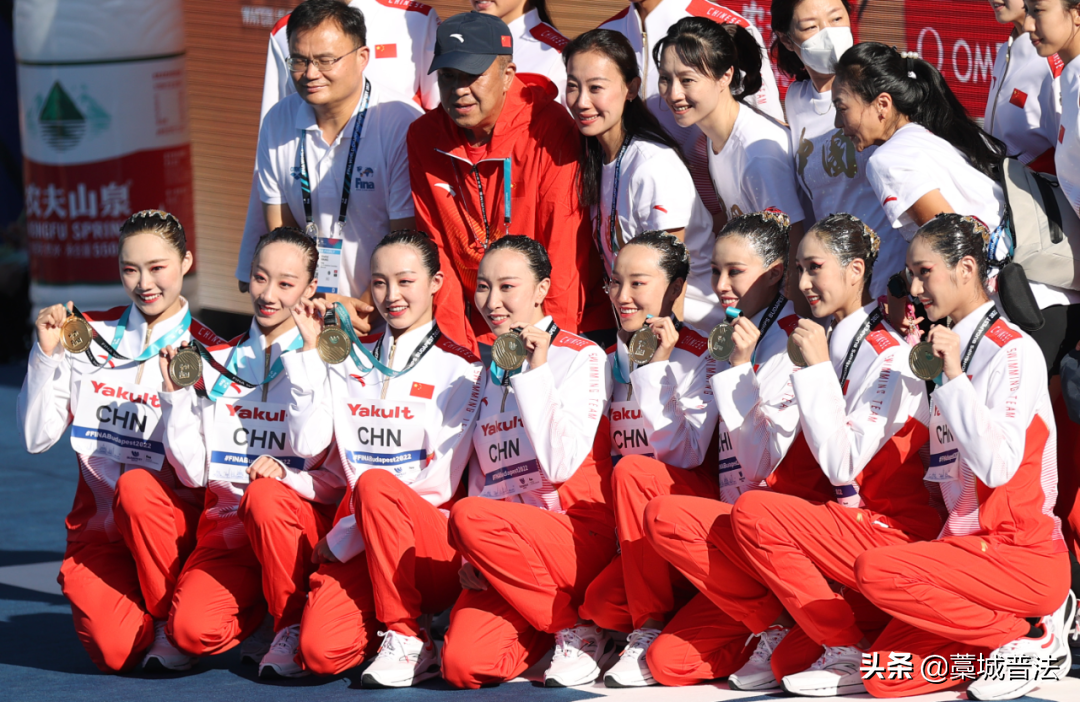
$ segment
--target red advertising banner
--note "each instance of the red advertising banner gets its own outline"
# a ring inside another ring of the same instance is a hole
[[[983,117],[991,79],[993,65],[999,45],[1007,39],[1012,27],[997,24],[988,3],[983,0],[905,0],[905,36],[908,49],[918,52],[922,58],[938,68],[973,118]]]

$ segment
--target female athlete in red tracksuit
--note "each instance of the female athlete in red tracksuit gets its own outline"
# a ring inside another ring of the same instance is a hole
[[[642,531],[642,515],[648,501],[658,495],[673,493],[717,497],[716,456],[710,456],[710,440],[715,432],[717,411],[709,383],[718,364],[708,353],[707,335],[673,319],[671,309],[681,292],[690,269],[687,248],[673,234],[651,230],[631,240],[618,251],[608,292],[622,328],[608,355],[608,365],[614,379],[609,416],[613,452],[618,462],[611,477],[620,553],[590,585],[580,615],[606,629],[628,632],[631,638],[618,663],[605,676],[605,683],[612,688],[653,684],[643,655],[673,611],[693,595],[693,588],[647,544]],[[627,346],[636,330],[649,325],[658,338],[658,347],[651,360],[640,365],[631,362]]]
[[[75,306],[54,305],[39,312],[37,323],[38,340],[30,354],[27,375],[18,399],[18,417],[28,452],[44,452],[57,443],[69,427],[80,470],[74,505],[66,520],[67,546],[58,582],[71,605],[77,635],[96,666],[104,672],[127,672],[141,660],[147,668],[188,669],[195,661],[169,644],[163,632],[180,568],[195,545],[195,533],[203,493],[180,484],[173,464],[165,456],[159,394],[163,383],[155,357],[164,345],[193,339],[212,344],[221,340],[192,318],[181,292],[183,276],[193,263],[181,223],[170,214],[150,209],[132,215],[119,230],[120,278],[133,305],[84,314],[96,338],[85,353],[70,353],[61,344],[62,325]]]
[[[550,284],[551,264],[541,244],[523,236],[507,236],[492,244],[480,263],[475,305],[498,338],[519,331],[526,358],[517,370],[503,370],[493,365],[485,372],[468,479],[469,496],[453,505],[448,538],[462,556],[461,582],[465,588],[452,611],[443,654],[443,676],[452,686],[472,688],[513,678],[545,655],[555,634],[556,654],[545,676],[548,686],[564,686],[591,683],[599,674],[598,663],[614,646],[602,629],[581,623],[578,612],[588,585],[612,559],[616,545],[608,487],[611,464],[606,409],[610,383],[603,351],[590,341],[559,329],[542,307]],[[493,347],[493,356],[505,359],[498,347]]]
[[[320,674],[335,675],[370,658],[381,635],[380,655],[366,668],[361,683],[368,687],[405,687],[439,675],[439,656],[420,617],[449,609],[459,594],[460,559],[447,540],[448,511],[471,455],[471,438],[479,403],[481,365],[474,355],[445,336],[433,321],[433,296],[443,282],[437,247],[425,233],[402,230],[384,237],[371,257],[372,299],[387,327],[386,333],[364,338],[346,361],[329,366],[307,351],[286,362],[286,369],[299,393],[290,409],[290,431],[299,454],[317,455],[335,443],[334,458],[342,467],[351,492],[339,508],[335,525],[315,548],[319,569],[311,578],[311,590],[301,626],[300,649],[305,668]],[[313,346],[317,327],[301,324],[306,343]],[[329,394],[318,392],[329,374]]]
[[[874,696],[897,697],[941,690],[966,680],[939,666],[924,677],[922,661],[934,655],[952,665],[955,655],[987,656],[986,673],[970,684],[966,695],[974,700],[1011,699],[1022,696],[1044,680],[1068,674],[1071,662],[1067,637],[1076,605],[1069,590],[1070,562],[1054,509],[1057,477],[1056,428],[1048,394],[1044,359],[1035,341],[1002,318],[986,294],[988,230],[974,218],[945,213],[925,224],[910,244],[907,261],[912,293],[922,301],[930,320],[951,319],[953,327],[933,326],[927,340],[944,363],[944,377],[932,396],[929,481],[939,488],[949,514],[938,540],[868,550],[856,561],[857,588],[878,607],[895,617],[875,643],[869,658],[888,666],[891,653],[906,654],[913,662],[910,679],[872,673],[865,685]],[[983,671],[975,667],[967,681]]]
[[[169,639],[191,655],[214,654],[228,650],[258,629],[268,610],[273,617],[274,641],[260,663],[260,677],[295,677],[305,673],[295,661],[313,547],[326,532],[343,489],[340,476],[322,467],[325,454],[307,459],[299,457],[289,441],[286,414],[295,391],[283,370],[283,356],[301,348],[303,342],[295,324],[296,304],[314,293],[317,252],[314,241],[298,230],[279,227],[261,240],[252,263],[251,294],[256,313],[248,332],[226,344],[209,348],[203,362],[204,383],[178,390],[169,379],[162,397],[167,452],[186,485],[207,488],[206,502],[199,525],[198,542],[177,583],[168,628]],[[176,351],[169,346],[161,358],[163,374]]]

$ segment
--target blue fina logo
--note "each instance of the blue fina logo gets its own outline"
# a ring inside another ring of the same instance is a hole
[[[357,167],[354,172],[356,176],[354,189],[371,191],[375,191],[375,183],[371,179],[374,175],[374,170],[369,167],[363,168]],[[370,180],[363,180],[367,178]]]

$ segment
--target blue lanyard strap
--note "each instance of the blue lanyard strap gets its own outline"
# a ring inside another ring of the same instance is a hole
[[[512,207],[511,203],[512,185],[512,161],[509,157],[502,160],[503,164],[504,196],[504,224],[508,235],[512,219]],[[486,200],[481,177],[478,169],[480,164],[472,164],[472,170],[478,191],[480,214],[485,230],[485,241],[482,246],[486,250],[491,242],[491,228],[487,213]]]
[[[609,241],[613,258],[617,255],[621,247],[618,241],[616,233],[618,217],[617,209],[619,196],[619,188],[621,176],[621,165],[626,152],[632,140],[632,136],[627,135],[624,140],[616,159],[613,184],[612,201],[609,219]],[[598,203],[595,228],[597,245],[602,256],[604,252],[602,245],[601,230],[602,223],[600,207]]]
[[[251,340],[246,333],[244,337],[233,350],[225,366],[229,375],[221,374],[208,394],[211,400],[215,402],[222,397],[228,389],[230,382],[236,382],[232,378],[237,378],[237,366],[240,347]],[[254,384],[247,382],[242,383],[245,387],[253,388],[268,384],[278,377],[283,369],[283,356],[289,352],[301,348],[303,343],[302,335],[297,334],[288,347],[284,349],[271,367],[269,372],[262,381]],[[268,345],[265,350],[267,354],[271,353],[272,345]]]
[[[371,84],[365,78],[365,86],[360,105],[360,109],[355,119],[345,170],[338,222],[339,236],[347,218],[347,209],[350,198],[352,174],[370,100]],[[309,172],[306,156],[306,131],[301,131],[299,152],[300,166],[300,182],[306,222],[310,226],[313,221],[311,192]]]
[[[116,349],[122,341],[123,337],[126,332],[132,306],[128,306],[124,311],[118,321],[111,344],[103,340],[91,326],[94,341],[105,350],[107,355],[105,361],[98,361],[89,348],[85,353],[93,365],[100,367],[104,365],[113,357],[126,361],[144,362],[158,355],[162,349],[177,342],[189,328],[191,321],[190,308],[186,310],[184,315],[180,321],[157,341],[151,344],[132,360],[120,354]],[[71,313],[85,320],[85,317],[73,303]]]
[[[505,387],[509,386],[512,377],[522,372],[522,367],[512,371],[508,372],[501,370],[493,361],[489,366],[490,376],[495,383]],[[559,327],[552,321],[547,330],[552,341],[553,341],[560,331]]]
[[[412,353],[405,368],[395,371],[381,362],[381,340],[376,344],[374,353],[368,350],[358,339],[352,326],[350,318],[342,303],[334,303],[334,313],[342,329],[350,340],[353,349],[349,352],[353,361],[363,373],[368,373],[373,369],[377,370],[388,379],[393,379],[404,375],[411,371],[437,342],[442,335],[437,323],[433,323],[432,328]],[[366,367],[355,353],[357,347],[372,365]]]

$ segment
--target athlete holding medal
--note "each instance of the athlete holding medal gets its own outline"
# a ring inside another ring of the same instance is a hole
[[[186,485],[209,489],[199,527],[198,544],[178,580],[168,627],[169,639],[190,655],[210,655],[228,650],[257,630],[268,610],[273,619],[274,641],[260,661],[260,677],[293,677],[306,674],[295,661],[313,548],[329,527],[333,511],[342,494],[343,478],[321,466],[327,453],[303,459],[293,447],[288,431],[287,408],[296,393],[313,391],[309,388],[297,389],[283,371],[283,358],[302,346],[292,309],[315,293],[317,252],[315,242],[297,229],[281,227],[261,239],[253,259],[250,289],[255,315],[249,331],[226,344],[200,349],[205,380],[181,389],[168,379],[162,397],[167,452]],[[160,355],[163,374],[179,356],[171,346]]]
[[[614,377],[609,416],[613,454],[618,462],[612,476],[613,503],[621,552],[590,585],[580,614],[604,628],[629,633],[629,641],[618,663],[605,674],[605,684],[611,688],[655,684],[645,660],[645,653],[673,612],[695,594],[690,584],[646,543],[641,525],[646,504],[658,495],[677,494],[717,497],[716,458],[709,448],[716,427],[717,411],[709,383],[718,365],[709,354],[705,335],[673,317],[672,310],[690,270],[687,247],[672,234],[655,231],[643,233],[626,244],[617,255],[607,290],[621,327],[615,344],[608,350],[608,365]]]
[[[335,675],[379,653],[361,678],[364,687],[406,687],[439,675],[440,659],[423,619],[451,607],[460,592],[460,557],[447,538],[448,514],[471,453],[472,430],[479,407],[482,366],[473,354],[442,333],[433,316],[433,300],[444,279],[435,243],[423,232],[409,230],[390,233],[375,247],[371,260],[371,296],[388,332],[357,340],[349,328],[347,314],[331,320],[334,310],[319,300],[304,303],[296,314],[304,342],[302,352],[286,358],[285,368],[294,386],[294,401],[289,410],[289,425],[294,447],[301,456],[318,455],[334,443],[350,492],[340,505],[333,527],[314,549],[318,570],[311,578],[311,590],[301,626],[300,649],[305,668],[318,674]],[[346,336],[343,357],[334,337]],[[323,310],[323,324],[336,323],[320,330],[318,311]]]
[[[479,264],[475,305],[499,339],[517,331],[526,356],[515,371],[518,357],[504,367],[493,365],[483,373],[485,387],[472,440],[475,453],[469,469],[469,497],[453,505],[448,536],[464,561],[459,575],[464,589],[452,611],[443,652],[443,677],[453,686],[467,688],[509,680],[540,660],[550,649],[554,633],[557,651],[544,677],[549,686],[583,685],[599,676],[598,662],[614,646],[603,630],[580,621],[578,611],[587,587],[615,553],[614,520],[605,496],[611,467],[606,407],[610,384],[603,351],[591,341],[559,329],[543,308],[551,280],[551,263],[541,243],[523,236],[507,236],[493,243]],[[503,363],[496,344],[491,353]]]
[[[79,476],[74,505],[66,521],[68,543],[60,575],[61,587],[71,603],[77,634],[94,663],[104,672],[127,672],[143,659],[148,668],[187,669],[194,661],[170,645],[163,633],[178,573],[195,543],[195,529],[204,495],[181,484],[163,446],[164,427],[160,420],[162,377],[155,359],[161,347],[197,338],[204,343],[218,343],[219,338],[191,317],[187,302],[181,295],[183,276],[194,262],[179,220],[163,211],[147,210],[132,215],[119,230],[120,279],[133,304],[103,312],[82,312],[72,303],[42,309],[37,318],[37,343],[31,352],[27,376],[18,400],[18,415],[27,449],[34,454],[49,450],[71,426],[71,441],[78,458]]]

